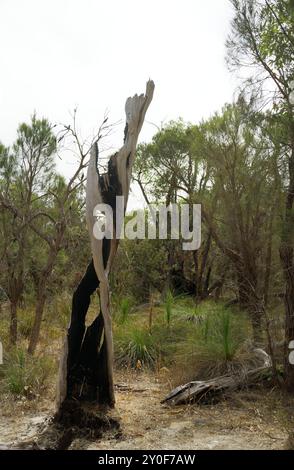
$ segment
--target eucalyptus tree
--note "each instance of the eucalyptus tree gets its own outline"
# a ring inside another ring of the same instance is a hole
[[[210,163],[212,188],[217,203],[213,214],[205,206],[203,209],[204,219],[211,229],[212,235],[217,245],[231,261],[235,269],[240,305],[248,310],[252,321],[255,340],[259,342],[261,334],[262,309],[261,305],[264,294],[265,260],[265,253],[266,227],[273,222],[273,210],[277,202],[278,190],[273,172],[274,158],[266,138],[262,132],[251,105],[247,103],[241,96],[236,104],[224,106],[221,114],[217,113],[210,119],[202,124],[201,128],[204,137],[203,154]]]
[[[249,69],[250,75],[246,82],[262,92],[261,103],[270,107],[273,119],[279,122],[282,128],[279,141],[281,148],[280,157],[284,162],[288,172],[283,178],[285,194],[281,231],[280,256],[285,282],[285,360],[286,384],[289,390],[294,390],[294,365],[288,361],[288,345],[294,337],[294,117],[293,113],[294,59],[294,7],[293,0],[232,0],[234,15],[230,35],[227,42],[228,60],[230,66],[239,70],[245,66]]]
[[[185,203],[191,206],[195,203],[199,203],[207,192],[207,186],[209,182],[209,163],[202,158],[200,142],[202,138],[198,126],[193,126],[179,120],[171,122],[157,132],[149,144],[141,144],[138,149],[138,155],[135,167],[135,173],[133,179],[138,183],[147,204],[164,202],[167,207],[172,203]],[[169,238],[166,242],[168,270],[168,283],[171,288],[178,286],[187,287],[189,283],[184,274],[184,260],[189,266],[189,255],[183,253],[179,248],[179,243]],[[207,267],[208,254],[211,247],[211,235],[204,230],[202,234],[205,241],[200,250],[193,250],[193,268],[190,273],[194,286],[187,289],[192,293],[193,291],[198,299],[208,290],[203,288],[204,272]]]

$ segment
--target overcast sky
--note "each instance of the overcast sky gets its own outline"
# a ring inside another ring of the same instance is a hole
[[[23,0],[0,0],[0,140],[7,145],[12,144],[18,124],[29,119],[34,110],[54,123],[70,123],[70,111],[78,105],[78,118],[81,132],[85,137],[91,135],[103,118],[105,110],[109,109],[109,119],[113,122],[124,118],[124,104],[127,96],[145,91],[145,84],[149,77],[153,79],[156,87],[153,101],[148,111],[140,140],[149,140],[156,129],[151,123],[160,124],[179,117],[195,123],[220,109],[224,103],[232,100],[236,84],[225,64],[225,40],[229,31],[232,13],[229,0]],[[112,143],[115,148],[119,147],[122,141],[123,124],[112,137]],[[69,176],[73,164],[58,162],[60,171]],[[132,198],[134,203],[137,194],[133,194]]]

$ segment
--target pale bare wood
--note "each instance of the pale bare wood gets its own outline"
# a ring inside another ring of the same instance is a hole
[[[56,390],[55,406],[57,411],[65,399],[66,398],[67,388],[67,362],[68,350],[68,346],[67,335],[64,340],[63,347],[62,346],[61,356],[59,364],[58,378]]]
[[[202,400],[208,397],[209,394],[210,399],[222,393],[230,391],[230,392],[245,386],[255,383],[265,376],[263,375],[272,369],[271,359],[266,352],[260,349],[256,349],[254,352],[256,356],[263,360],[263,365],[253,368],[254,369],[243,370],[243,373],[238,374],[226,375],[213,378],[209,380],[201,381],[192,381],[183,385],[181,385],[172,390],[161,402],[164,403],[175,405],[185,404]]]
[[[104,322],[104,332],[107,351],[107,370],[109,386],[109,392],[112,403],[114,404],[113,363],[113,350],[112,327],[109,305],[109,286],[108,277],[118,245],[118,240],[115,233],[112,241],[106,268],[104,270],[103,259],[103,241],[95,238],[93,231],[96,220],[94,216],[94,210],[97,205],[103,203],[99,179],[97,147],[94,143],[91,148],[87,174],[86,197],[86,215],[94,266],[99,282],[99,286],[100,304]],[[152,100],[154,89],[154,82],[149,80],[146,85],[146,93],[128,98],[125,105],[126,121],[126,127],[127,131],[125,137],[124,144],[116,155],[114,162],[116,166],[118,179],[121,185],[124,198],[124,211],[126,208],[129,193],[132,169],[139,134],[141,130],[147,110]],[[66,397],[67,389],[67,367],[68,345],[66,340],[63,346],[61,357],[59,372],[59,378],[57,388],[56,404],[58,410]],[[104,177],[108,178],[107,173]]]
[[[107,368],[111,399],[114,404],[113,369],[113,349],[112,326],[109,305],[109,284],[108,277],[118,245],[118,241],[114,232],[114,237],[111,241],[110,254],[108,258],[107,265],[105,269],[103,263],[103,241],[95,238],[93,231],[95,221],[94,214],[94,210],[97,204],[103,203],[99,181],[99,175],[97,165],[97,158],[96,149],[94,146],[91,151],[87,177],[86,208],[88,230],[90,235],[91,248],[95,270],[100,283],[99,289],[101,310],[104,321],[104,329],[107,352],[108,367]],[[117,169],[118,179],[122,188],[122,196],[124,196],[124,210],[126,207],[129,193],[132,169],[139,134],[141,130],[147,110],[152,100],[154,89],[154,82],[149,80],[146,85],[146,93],[141,95],[136,95],[127,99],[125,107],[126,117],[127,131],[124,144],[116,156],[114,161]]]

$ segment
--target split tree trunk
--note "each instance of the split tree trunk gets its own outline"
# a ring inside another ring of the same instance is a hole
[[[71,402],[92,402],[102,405],[114,406],[115,400],[113,382],[113,352],[112,329],[109,301],[109,286],[108,277],[119,242],[118,237],[121,227],[116,227],[116,196],[123,196],[123,214],[126,208],[130,185],[132,167],[134,160],[138,137],[144,121],[145,115],[153,96],[154,82],[147,82],[145,95],[136,95],[125,102],[126,123],[124,144],[120,151],[110,157],[107,174],[100,174],[98,167],[98,148],[97,143],[92,147],[88,169],[86,202],[87,210],[87,222],[91,243],[92,259],[83,278],[73,296],[71,322],[65,342],[60,367],[57,403],[61,420],[64,409],[69,409],[65,404]],[[98,240],[94,235],[93,231],[96,220],[94,216],[94,210],[97,205],[102,203],[111,206],[113,213],[113,238]],[[90,296],[99,286],[100,308],[100,313],[91,325],[85,330],[85,319],[90,302]]]

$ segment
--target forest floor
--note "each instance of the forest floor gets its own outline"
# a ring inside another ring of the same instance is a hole
[[[72,443],[70,449],[104,449],[108,450],[131,449],[179,449],[183,450],[214,449],[285,449],[287,438],[285,415],[281,397],[275,390],[249,390],[236,393],[214,405],[195,405],[171,407],[160,403],[171,387],[168,378],[163,374],[156,375],[142,372],[118,372],[115,377],[117,402],[116,408],[121,424],[121,433],[109,432],[98,440],[75,439]],[[10,403],[1,402],[0,419],[0,443],[7,446],[34,438],[54,411],[54,401],[41,399],[33,404],[29,400]]]

